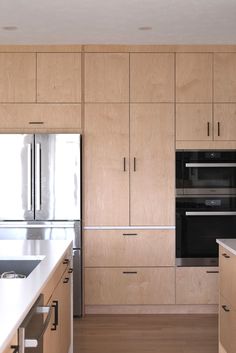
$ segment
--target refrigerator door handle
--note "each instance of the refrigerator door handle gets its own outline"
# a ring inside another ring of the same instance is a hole
[[[36,143],[36,164],[35,162],[36,170],[35,174],[36,180],[35,187],[36,207],[36,211],[40,211],[41,209],[41,145],[40,143]]]
[[[28,211],[32,211],[32,144],[30,143],[28,144],[27,145],[27,190],[27,209]]]

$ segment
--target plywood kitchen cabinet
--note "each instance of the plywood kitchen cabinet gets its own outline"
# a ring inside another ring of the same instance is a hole
[[[219,294],[218,290],[219,284],[219,272],[218,268],[208,267],[176,267],[176,304],[218,304],[219,298],[218,300]]]
[[[224,103],[228,102],[236,102],[236,53],[215,53],[214,56],[214,102],[220,102]]]
[[[130,221],[131,225],[139,226],[146,225],[175,225],[175,219],[174,196],[175,194],[175,177],[174,160],[175,156],[174,133],[174,106],[171,104],[131,104],[130,111]]]
[[[52,132],[58,131],[65,132],[77,132],[81,130],[81,104],[0,104],[0,132]]]
[[[100,102],[119,103],[129,103],[129,53],[85,53],[85,102],[102,103]]]
[[[154,102],[174,102],[174,54],[168,53],[130,53],[130,102],[145,102],[149,103]]]
[[[65,265],[64,266],[59,265],[55,275],[51,280],[46,287],[44,291],[45,301],[48,295],[51,297],[46,304],[53,307],[53,312],[48,328],[44,334],[43,347],[45,353],[68,353],[70,348],[71,340],[71,322],[72,318],[71,313],[71,276],[69,266]],[[51,289],[53,286],[53,292],[49,294]],[[63,275],[59,278],[58,282],[58,276]]]
[[[220,294],[219,317],[219,353],[234,353],[236,350],[236,340],[235,336],[236,324],[236,302],[235,298],[236,290],[236,283],[235,279],[236,269],[236,256],[230,251],[225,249],[224,247],[220,246],[219,249],[220,273]]]
[[[152,268],[148,268],[130,267],[126,268],[85,268],[85,305],[125,305],[134,304],[138,305],[149,304],[175,304],[175,287],[174,283],[175,273],[175,269],[166,267]]]
[[[214,139],[218,141],[219,140],[220,141],[224,140],[225,141],[236,140],[236,104],[231,104],[227,103],[229,104],[215,104],[214,107]]]
[[[85,111],[84,163],[84,201],[85,207],[84,214],[85,224],[97,226],[104,225],[117,226],[129,223],[129,162],[128,158],[129,154],[129,104],[86,104]]]
[[[212,76],[213,66],[213,55],[210,53],[176,53],[176,102],[189,103],[208,103],[212,102],[212,82],[213,74]]]
[[[176,140],[185,141],[211,141],[213,138],[213,123],[212,108],[212,104],[203,104],[199,103],[189,104],[185,104],[179,103],[181,104],[176,104]]]
[[[76,103],[81,102],[81,53],[37,53],[37,101],[45,103]]]
[[[0,103],[13,103],[36,102],[36,54],[32,53],[0,53]]]
[[[132,104],[130,108],[130,131],[129,127],[129,106],[120,104],[87,104],[85,110],[85,137],[84,141],[85,151],[85,179],[84,183],[85,193],[85,226],[109,226],[140,225],[144,226],[159,225],[173,225],[175,221],[174,208],[174,108],[172,104]],[[166,207],[159,207],[160,203]]]
[[[126,267],[169,266],[175,266],[175,232],[172,230],[150,230],[133,229],[129,230],[84,230],[84,247],[85,251],[84,256],[84,263],[85,267]]]
[[[4,353],[14,353],[14,351],[18,346],[18,337],[16,333],[15,335],[11,341],[8,345],[8,346],[4,351]]]

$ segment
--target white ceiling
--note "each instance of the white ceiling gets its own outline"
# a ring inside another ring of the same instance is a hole
[[[236,44],[236,0],[0,0],[0,44],[97,44],[180,44]],[[18,26],[18,31],[6,31],[1,28],[5,26]],[[143,26],[150,26],[153,30],[145,31],[137,30]]]

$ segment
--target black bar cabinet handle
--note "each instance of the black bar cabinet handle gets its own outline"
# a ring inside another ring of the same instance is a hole
[[[11,345],[11,347],[9,348],[13,349],[12,353],[18,353],[19,351],[19,346],[15,345]]]
[[[207,135],[209,138],[210,134],[210,122],[207,122]]]
[[[123,233],[123,236],[138,236],[138,234],[136,233]]]
[[[217,128],[218,136],[220,136],[220,122],[217,122]]]
[[[69,263],[69,259],[64,259],[63,262],[63,264],[68,264]]]
[[[208,271],[205,272],[210,274],[213,273],[219,273],[219,271],[212,271],[208,270]]]
[[[126,159],[124,156],[123,161],[123,171],[126,172]]]
[[[123,274],[137,274],[137,271],[123,271]]]
[[[134,172],[136,172],[136,157],[134,157]]]
[[[69,274],[73,273],[73,268],[70,268],[68,271]]]
[[[59,319],[59,305],[57,300],[54,300],[52,306],[54,309],[54,322],[53,322],[51,330],[54,331],[56,330],[58,325]]]
[[[69,281],[69,277],[65,277],[67,278],[64,278],[63,283],[68,283]]]
[[[223,310],[226,312],[230,312],[230,309],[226,306],[228,305],[222,305]]]
[[[34,125],[41,125],[45,123],[42,121],[29,121],[29,124]]]
[[[225,253],[223,253],[222,256],[226,258],[230,258],[230,256]]]

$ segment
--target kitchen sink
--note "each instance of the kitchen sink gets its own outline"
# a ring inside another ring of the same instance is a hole
[[[21,259],[17,258],[18,259],[0,259],[0,277],[3,273],[8,272],[12,272],[12,271],[18,274],[22,275],[26,277],[38,266],[42,259],[32,259],[31,256],[28,260],[27,257],[22,257]]]

